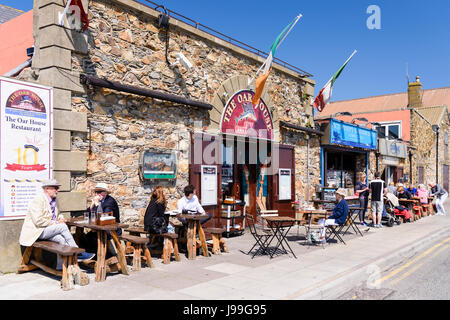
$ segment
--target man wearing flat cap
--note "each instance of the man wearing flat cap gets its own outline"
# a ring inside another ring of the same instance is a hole
[[[60,185],[55,179],[43,181],[42,186],[43,192],[30,201],[28,209],[20,235],[19,242],[22,246],[31,246],[37,240],[48,240],[74,247],[78,247],[74,240],[70,231],[65,223],[66,221],[62,215],[60,215],[57,205],[56,199]],[[86,261],[93,258],[95,254],[85,252],[79,255],[77,259]],[[60,269],[62,262],[58,256],[57,269]]]

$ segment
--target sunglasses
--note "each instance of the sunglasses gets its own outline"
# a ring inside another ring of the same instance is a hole
[[[100,190],[96,190],[95,192],[96,194],[100,194],[104,191]]]

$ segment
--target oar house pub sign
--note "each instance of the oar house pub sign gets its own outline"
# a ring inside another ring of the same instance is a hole
[[[274,136],[273,131],[273,125],[271,116],[267,106],[261,98],[255,107],[252,104],[253,92],[249,90],[241,90],[236,93],[230,98],[225,107],[222,115],[221,126],[221,132],[228,134],[232,134],[236,135],[273,140]]]

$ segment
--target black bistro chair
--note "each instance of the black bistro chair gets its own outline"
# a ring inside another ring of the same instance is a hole
[[[327,242],[334,239],[335,237],[341,242],[345,245],[347,245],[339,234],[345,226],[345,222],[342,224],[335,224],[327,225],[325,226],[326,230],[327,235],[328,233],[328,238]]]
[[[256,242],[255,243],[251,249],[247,252],[247,255],[250,254],[253,249],[257,246],[258,246],[257,250],[253,253],[252,260],[259,251],[262,255],[268,251],[268,242],[271,237],[273,237],[273,232],[256,226],[255,221],[252,215],[248,214],[245,216],[247,223],[247,225]]]

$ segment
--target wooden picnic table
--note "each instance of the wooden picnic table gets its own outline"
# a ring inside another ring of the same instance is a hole
[[[67,226],[75,226],[76,228],[75,240],[79,239],[84,228],[88,228],[97,232],[97,239],[98,243],[97,254],[97,261],[95,265],[95,272],[96,276],[95,281],[100,282],[106,280],[106,262],[107,240],[108,231],[109,232],[117,249],[117,255],[119,268],[122,274],[129,275],[126,262],[125,253],[116,233],[117,229],[122,228],[128,228],[127,224],[116,223],[109,225],[101,226],[90,222],[88,223],[83,222],[83,218],[73,218],[66,222]]]
[[[196,235],[198,234],[203,254],[203,256],[208,257],[209,255],[204,231],[201,225],[200,220],[208,218],[208,214],[178,214],[177,217],[181,219],[186,219],[187,223],[187,233],[186,237],[187,241],[188,260],[194,260],[196,256],[197,243],[196,239]]]

